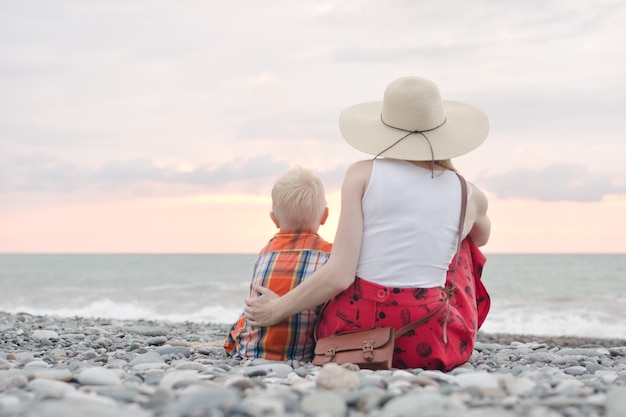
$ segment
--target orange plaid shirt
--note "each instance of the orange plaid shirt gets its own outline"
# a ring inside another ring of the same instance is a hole
[[[253,291],[254,287],[263,286],[282,296],[299,284],[328,260],[333,245],[325,241],[316,233],[310,231],[295,233],[280,230],[261,251],[255,263],[250,291],[251,297],[257,295]],[[224,343],[224,348],[229,355],[244,358],[262,358],[270,360],[311,360],[315,343],[313,333],[319,310],[319,306],[291,316],[275,325],[267,327],[251,327],[243,314],[239,318],[231,327]]]

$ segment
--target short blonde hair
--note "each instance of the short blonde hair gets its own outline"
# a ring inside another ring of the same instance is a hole
[[[326,206],[325,191],[321,180],[310,170],[300,167],[294,167],[281,176],[275,183],[272,190],[272,210],[280,223],[281,229],[287,229],[297,231],[308,229],[317,230],[323,217]]]

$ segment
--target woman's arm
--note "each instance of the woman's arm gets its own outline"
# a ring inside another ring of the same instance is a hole
[[[361,161],[352,165],[347,171],[342,188],[341,205],[341,212],[332,252],[327,263],[307,278],[299,285],[280,298],[267,288],[258,288],[257,292],[262,296],[246,300],[245,314],[249,323],[254,326],[269,326],[277,323],[287,317],[313,307],[320,305],[350,286],[354,279],[359,258],[363,231],[363,217],[361,203],[362,198],[370,177],[372,166],[372,161]]]
[[[474,242],[478,246],[484,246],[488,241],[490,236],[491,224],[489,217],[487,216],[488,202],[486,195],[482,191],[472,184],[472,193],[468,207],[468,216],[473,223],[468,224],[471,228],[468,235]]]

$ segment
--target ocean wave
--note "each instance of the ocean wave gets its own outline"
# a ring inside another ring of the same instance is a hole
[[[626,319],[622,316],[616,316],[604,311],[571,306],[567,308],[558,309],[554,308],[540,308],[536,306],[516,307],[500,307],[496,304],[492,308],[481,330],[488,333],[523,334],[543,336],[564,336],[610,338],[621,337],[626,334]]]
[[[564,336],[614,338],[626,334],[626,320],[603,311],[586,308],[561,308],[531,305],[522,306],[518,304],[508,305],[502,302],[495,302],[481,330],[486,333],[523,334],[542,336]],[[72,307],[35,307],[24,305],[0,309],[13,314],[23,312],[35,315],[45,315],[65,317],[106,318],[125,320],[159,320],[173,322],[199,322],[229,324],[235,322],[243,310],[241,306],[234,307],[217,304],[213,304],[197,308],[171,305],[166,309],[153,307],[136,303],[118,302],[105,298],[82,306]]]
[[[44,315],[66,317],[104,318],[124,320],[157,320],[175,322],[205,322],[229,324],[234,322],[241,313],[241,309],[216,305],[207,306],[191,311],[186,311],[178,309],[174,311],[164,311],[133,303],[116,302],[109,299],[101,299],[82,306],[74,307],[36,307],[21,305],[1,309],[11,314],[26,313],[34,315]]]

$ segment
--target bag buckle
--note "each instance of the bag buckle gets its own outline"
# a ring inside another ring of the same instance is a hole
[[[373,360],[374,340],[363,340],[363,356],[365,360],[369,362]]]
[[[325,354],[324,353],[326,363],[335,361],[334,360],[334,358],[336,354],[336,347],[329,347],[328,349],[327,347]]]

